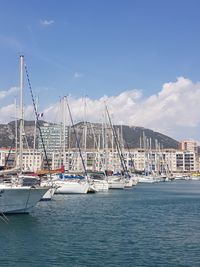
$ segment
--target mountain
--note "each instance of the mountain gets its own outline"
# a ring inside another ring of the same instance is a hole
[[[15,147],[15,143],[16,131],[15,132],[16,126],[15,128],[16,122],[14,121],[13,121],[6,124],[0,124],[0,147],[8,148],[13,147],[11,148]],[[27,142],[29,147],[33,147],[34,132],[35,126],[35,122],[33,121],[24,121],[25,137],[25,143]],[[17,136],[19,137],[19,121],[17,121]],[[43,126],[45,122],[43,121],[41,121],[39,122],[40,126]]]
[[[123,144],[125,148],[154,148],[172,148],[177,149],[179,145],[178,141],[158,132],[142,127],[129,126],[123,125],[114,125],[114,130],[118,140]],[[91,123],[87,122],[87,147],[92,148],[95,142],[94,137],[95,135],[96,143],[100,142],[101,143],[103,142],[102,137],[102,131],[104,136],[105,141],[104,142],[108,141],[108,147],[111,147],[112,133],[111,127],[107,126],[103,129],[102,124],[96,123]],[[84,124],[85,123],[81,122],[75,125],[80,140],[80,144],[83,146],[83,134]]]
[[[121,142],[123,138],[123,144],[125,148],[140,148],[149,147],[154,148],[158,147],[163,148],[171,148],[178,149],[179,142],[165,135],[146,128],[140,127],[122,125],[115,125],[114,128],[117,136],[118,136]],[[102,127],[102,124],[98,123],[90,123],[88,122],[85,124],[82,122],[80,122],[75,125],[75,128],[81,145],[83,148],[83,142],[84,137],[83,133],[85,125],[87,124],[87,148],[94,148],[98,142],[101,144],[107,142],[109,148],[110,146],[111,148],[112,132],[110,127]],[[0,147],[4,147],[8,148],[15,146],[15,122],[13,121],[7,124],[0,124]],[[33,143],[35,122],[33,121],[24,121],[25,134],[26,138],[29,147],[33,147]],[[75,147],[76,142],[72,132],[71,137],[70,146]],[[40,126],[44,126],[46,122],[41,120],[39,122]],[[39,134],[37,130],[37,135],[36,146]],[[19,135],[19,120],[18,123],[18,137]],[[101,137],[103,132],[104,138]]]
[[[155,131],[146,128],[140,127],[136,127],[132,126],[132,127],[127,126],[123,126],[123,136],[125,140],[125,147],[128,146],[132,148],[137,148],[146,146],[147,147],[156,148],[160,147],[161,148],[172,148],[177,149],[179,145],[179,143],[177,140],[173,139],[170,137]]]

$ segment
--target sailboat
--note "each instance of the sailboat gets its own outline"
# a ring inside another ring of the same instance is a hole
[[[49,188],[48,186],[42,187],[38,184],[32,185],[24,185],[23,180],[13,176],[9,181],[2,180],[0,184],[0,214],[11,213],[28,213],[40,200],[43,196],[48,190]],[[20,139],[19,160],[19,164],[20,172],[22,172],[23,148],[22,140],[23,122],[23,77],[24,61],[24,57],[22,54],[20,57],[20,106],[21,110],[20,119]]]
[[[125,162],[121,149],[120,145],[118,140],[116,131],[112,123],[111,119],[107,106],[105,105],[107,115],[114,139],[120,161],[121,166],[123,170],[124,171],[115,173],[111,172],[111,175],[107,175],[107,177],[109,185],[109,189],[124,189],[126,185],[126,181],[128,177],[129,180],[129,176]]]
[[[73,128],[81,159],[85,174],[83,175],[73,175],[69,173],[67,175],[66,173],[60,174],[59,178],[56,175],[55,180],[53,179],[54,182],[57,187],[55,194],[87,194],[90,188],[90,185],[88,181],[88,178],[83,158],[82,157],[80,146],[78,140],[75,129],[74,130],[74,125],[72,117],[71,112],[67,99],[66,95],[63,99],[63,108],[64,110],[63,115],[65,111],[65,105],[67,102],[67,106],[69,113],[69,114]],[[63,152],[63,163],[65,160],[65,143],[64,141],[63,147],[64,151]],[[65,129],[65,118],[64,120],[64,131]]]

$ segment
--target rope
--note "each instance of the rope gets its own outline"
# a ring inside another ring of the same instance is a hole
[[[27,207],[30,197],[31,188],[30,186],[28,197],[26,202],[25,209],[27,209]]]
[[[121,165],[123,169],[123,170],[128,176],[128,172],[127,167],[125,163],[125,161],[122,151],[122,149],[118,140],[116,130],[111,121],[111,120],[108,110],[107,105],[105,105],[106,110],[110,125],[113,132],[115,143],[117,148],[118,154],[120,158]]]
[[[25,69],[28,83],[31,95],[33,105],[34,109],[34,111],[36,118],[36,123],[37,127],[39,130],[39,132],[43,148],[45,156],[45,160],[46,160],[49,173],[50,175],[50,166],[45,147],[43,138],[41,129],[39,123],[38,117],[38,113],[36,107],[35,99],[34,98],[31,84],[27,68],[26,63],[25,65]]]
[[[71,112],[68,101],[67,97],[66,99],[67,105],[70,118],[72,125],[72,126],[74,133],[78,148],[81,159],[81,160],[83,167],[86,177],[87,179],[87,172],[84,160],[81,152],[80,143],[78,139],[78,138],[75,128]]]

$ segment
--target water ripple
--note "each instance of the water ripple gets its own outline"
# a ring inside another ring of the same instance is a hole
[[[30,215],[9,216],[9,225],[0,221],[0,249],[1,266],[25,266],[65,266],[69,267],[122,266],[146,266],[151,267],[164,266],[200,266],[200,225],[200,182],[186,182],[164,183],[148,185],[139,185],[130,190],[114,191],[104,194],[55,196],[53,201],[40,203],[35,207]]]

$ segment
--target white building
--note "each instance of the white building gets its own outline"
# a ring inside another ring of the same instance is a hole
[[[3,167],[8,167],[6,168],[12,167],[15,163],[15,149],[13,149],[1,148],[0,151],[0,165],[1,169]]]
[[[192,152],[197,153],[197,142],[192,140],[183,140],[185,141],[181,141],[180,146],[181,150],[184,151]]]
[[[193,172],[198,171],[198,166],[195,152],[181,151],[173,149],[168,149],[160,151],[152,151],[154,150],[148,152],[143,149],[133,149],[130,151],[124,151],[123,154],[126,164],[127,168],[129,169],[141,171],[162,173],[164,172],[168,173],[173,172]],[[87,170],[108,170],[119,171],[122,169],[119,157],[117,151],[102,151],[88,150],[82,153],[82,159],[81,158],[77,150],[73,150],[65,153],[65,169],[72,171],[83,171],[83,165],[82,160],[83,160],[85,166]],[[52,169],[56,169],[63,165],[63,154],[61,155],[58,153],[52,153]]]
[[[23,155],[22,157],[23,163],[22,165],[23,171],[37,172],[37,171],[42,169],[43,167],[43,154],[39,151],[35,151],[32,149],[28,149],[30,150],[25,150],[23,151]],[[17,166],[19,166],[19,154],[17,157]]]

